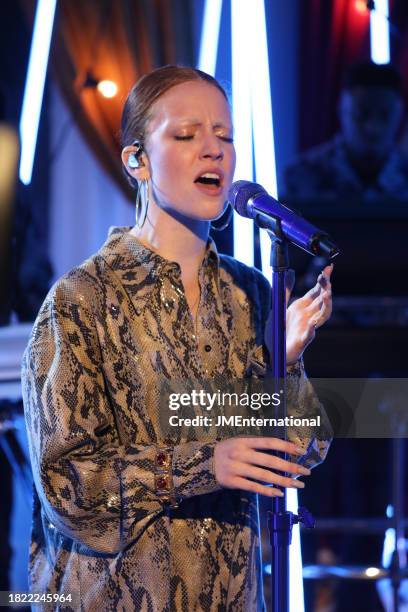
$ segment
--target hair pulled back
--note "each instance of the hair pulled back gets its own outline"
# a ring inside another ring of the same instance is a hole
[[[190,81],[204,81],[216,87],[223,95],[228,102],[228,98],[225,91],[214,77],[198,69],[175,65],[165,65],[143,76],[133,87],[129,93],[123,109],[121,125],[121,142],[123,147],[130,145],[136,140],[144,145],[147,126],[152,114],[152,108],[155,102],[172,87]]]

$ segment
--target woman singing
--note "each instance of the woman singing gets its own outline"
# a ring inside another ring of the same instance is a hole
[[[23,374],[24,399],[35,488],[34,519],[30,560],[31,589],[38,592],[76,594],[81,610],[166,611],[254,611],[263,609],[257,495],[282,495],[281,488],[305,486],[294,477],[310,474],[309,468],[324,459],[330,438],[320,431],[296,443],[268,437],[239,437],[186,440],[181,433],[173,443],[161,425],[162,380],[242,379],[253,366],[262,364],[264,328],[269,306],[270,286],[260,272],[218,253],[209,235],[210,222],[221,215],[234,172],[235,156],[230,109],[225,92],[216,80],[199,70],[168,65],[143,77],[132,89],[125,104],[122,121],[123,167],[138,191],[135,227],[114,229],[100,250],[57,282],[51,290],[37,318],[24,359]],[[312,290],[287,310],[287,349],[288,379],[296,389],[296,410],[302,414],[319,404],[304,373],[301,354],[331,313],[331,267],[326,267]],[[263,451],[288,452],[289,462]]]

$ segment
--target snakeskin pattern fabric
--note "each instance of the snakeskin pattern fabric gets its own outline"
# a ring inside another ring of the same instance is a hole
[[[213,378],[218,375],[241,378],[250,367],[262,367],[263,329],[269,306],[269,284],[259,272],[217,252],[211,240],[199,272],[201,294],[196,327],[193,322],[184,293],[180,267],[145,248],[124,228],[115,228],[99,252],[59,280],[51,290],[38,315],[23,361],[23,395],[35,487],[33,526],[29,566],[32,591],[77,594],[83,611],[108,610],[159,612],[228,611],[260,611],[263,607],[257,495],[222,489],[215,479],[212,462],[215,439],[169,441],[161,430],[158,411],[161,380]],[[295,385],[299,412],[304,413],[317,402],[300,362],[288,372]],[[305,446],[304,464],[313,465],[324,459],[329,443],[328,437],[311,434],[307,440],[297,440]],[[60,603],[60,610],[76,609]]]

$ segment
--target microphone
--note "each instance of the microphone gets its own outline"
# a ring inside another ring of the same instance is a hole
[[[332,259],[339,254],[339,249],[331,240],[326,232],[319,229],[268,194],[264,188],[259,184],[241,180],[233,183],[228,193],[228,200],[238,214],[244,217],[253,219],[258,226],[276,233],[278,238],[283,238],[301,248],[312,255],[321,255]]]

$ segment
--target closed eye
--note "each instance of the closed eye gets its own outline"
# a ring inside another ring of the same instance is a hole
[[[175,136],[175,140],[182,141],[186,141],[191,140],[195,137],[193,135],[190,135],[186,136]],[[233,138],[219,135],[218,138],[228,143],[233,143]]]

